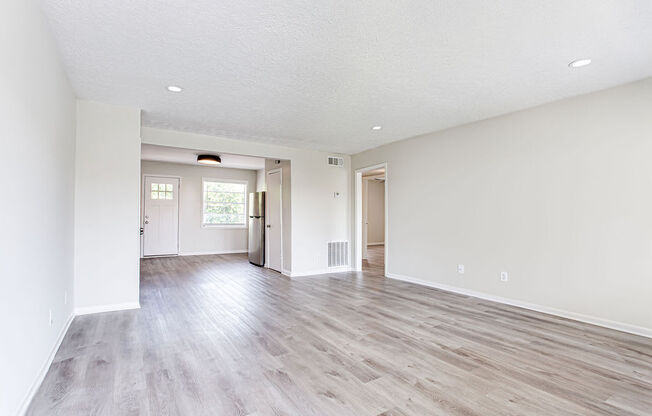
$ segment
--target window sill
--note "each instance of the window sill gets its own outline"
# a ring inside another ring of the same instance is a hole
[[[245,225],[229,225],[209,224],[202,224],[201,228],[208,229],[246,229],[249,228]]]

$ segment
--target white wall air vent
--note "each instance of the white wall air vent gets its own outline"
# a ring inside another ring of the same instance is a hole
[[[344,163],[344,162],[343,158],[334,156],[328,156],[328,165],[333,166],[339,167],[343,167]]]
[[[334,242],[328,242],[328,267],[333,267],[348,266],[348,254],[349,250],[348,245],[348,241],[338,241]]]

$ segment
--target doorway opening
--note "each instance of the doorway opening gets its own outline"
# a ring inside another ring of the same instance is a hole
[[[387,182],[387,163],[380,164],[356,170],[355,175],[355,213],[356,241],[355,248],[356,270],[373,272],[385,276],[387,271],[388,243],[388,222],[387,207],[388,203]]]
[[[141,144],[141,211],[140,258],[151,257],[217,255],[235,254],[252,264],[266,267],[289,276],[291,271],[291,160],[242,155],[198,149],[188,149],[148,144]]]

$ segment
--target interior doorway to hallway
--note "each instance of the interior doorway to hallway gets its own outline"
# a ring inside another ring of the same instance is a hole
[[[356,237],[355,251],[356,271],[367,270],[379,272],[385,275],[387,268],[387,254],[388,250],[387,237],[387,168],[385,163],[357,170],[355,171],[356,205],[355,215]]]

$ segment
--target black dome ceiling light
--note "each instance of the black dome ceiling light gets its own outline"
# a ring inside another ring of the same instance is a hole
[[[198,163],[208,165],[217,165],[221,164],[221,159],[219,155],[201,154],[203,155],[198,155],[197,160]]]

